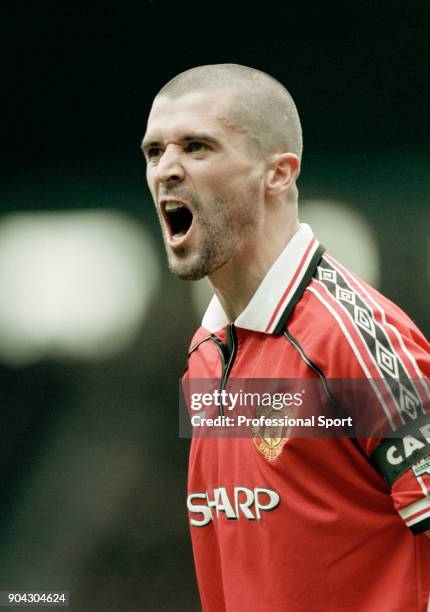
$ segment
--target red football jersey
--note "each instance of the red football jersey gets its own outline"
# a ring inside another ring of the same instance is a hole
[[[363,408],[367,418],[384,419],[397,437],[321,438],[265,438],[261,433],[245,438],[194,438],[191,444],[187,503],[197,576],[204,611],[285,611],[424,612],[428,606],[430,587],[430,540],[423,532],[430,529],[430,427],[426,407],[429,403],[430,346],[416,327],[400,309],[324,253],[308,226],[302,224],[267,274],[245,310],[231,325],[215,296],[191,344],[184,382],[196,379],[304,379],[320,381],[327,387],[332,379],[384,380],[385,393],[375,386],[372,404]]]

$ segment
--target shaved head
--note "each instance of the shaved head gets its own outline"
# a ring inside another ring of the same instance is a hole
[[[273,152],[291,152],[301,158],[302,152],[302,133],[300,121],[294,101],[284,86],[275,79],[265,73],[255,69],[235,64],[216,64],[196,67],[181,73],[166,84],[156,97],[178,98],[192,92],[225,89],[232,92],[231,108],[228,116],[221,118],[239,132],[243,132],[253,153],[260,157],[264,157]]]

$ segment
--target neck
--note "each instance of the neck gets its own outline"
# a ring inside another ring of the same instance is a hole
[[[292,219],[284,219],[282,224],[278,223],[271,229],[274,231],[259,231],[245,242],[234,256],[220,268],[209,276],[209,280],[229,320],[233,323],[248,304],[272,265],[278,257],[297,230],[299,225],[296,216]]]

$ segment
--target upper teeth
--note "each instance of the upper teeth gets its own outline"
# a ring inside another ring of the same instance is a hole
[[[184,205],[182,203],[174,201],[168,201],[165,206],[165,210],[168,212],[174,211],[180,208],[184,207]]]

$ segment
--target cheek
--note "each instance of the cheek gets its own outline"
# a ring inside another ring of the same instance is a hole
[[[237,160],[230,159],[228,163],[223,163],[217,166],[212,165],[204,170],[200,168],[194,173],[190,171],[190,177],[197,196],[203,200],[207,197],[224,201],[228,201],[234,199],[239,199],[244,196],[257,198],[260,197],[262,190],[262,179],[261,174],[256,167],[248,164],[238,163]]]
[[[204,185],[214,193],[226,196],[233,196],[242,192],[249,187],[250,182],[246,175],[239,170],[233,170],[229,168],[221,172],[212,174],[205,182]]]

